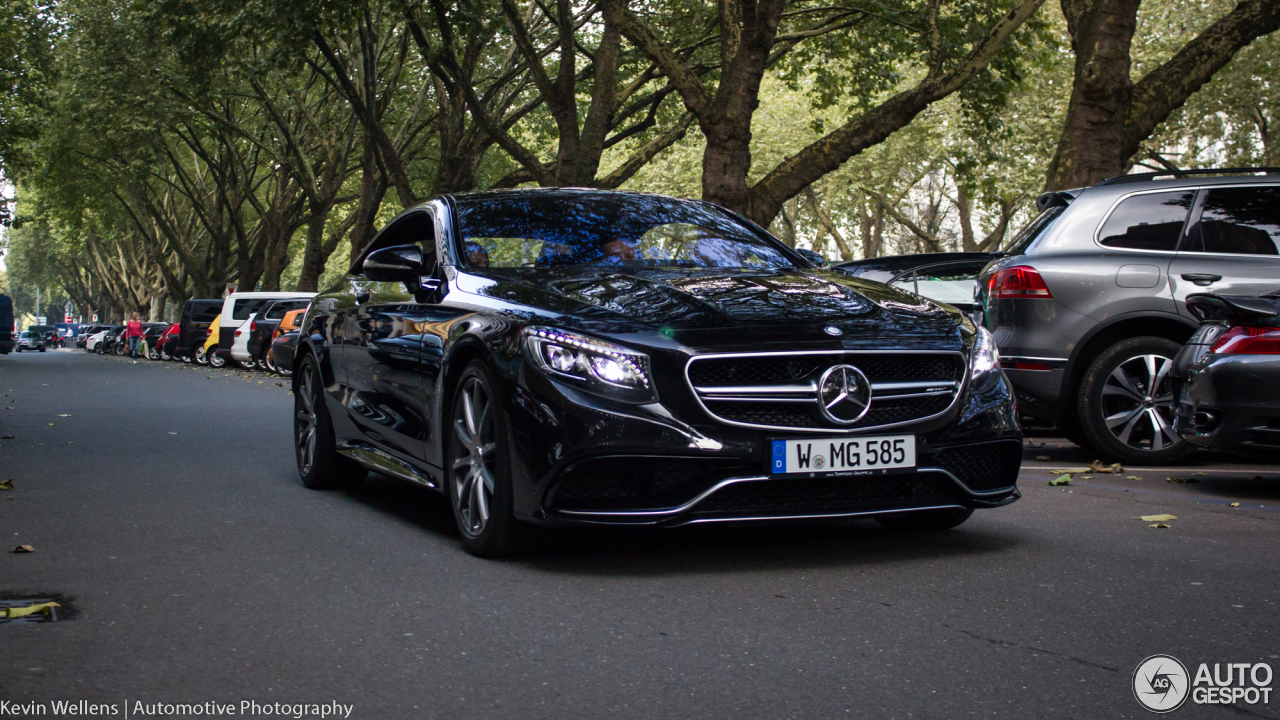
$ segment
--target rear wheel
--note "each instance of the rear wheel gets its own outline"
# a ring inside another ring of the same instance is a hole
[[[494,558],[510,555],[520,546],[525,527],[514,518],[507,421],[498,401],[492,376],[482,364],[473,361],[464,371],[460,380],[447,427],[448,437],[446,462],[448,490],[456,523],[467,551],[481,557]]]
[[[279,369],[274,362],[274,357],[272,352],[268,351],[264,360],[265,367],[269,371],[276,374],[281,374]]]
[[[160,353],[157,349],[153,347],[149,347],[147,355],[148,359],[153,360],[157,360],[161,359]]]
[[[912,531],[940,531],[953,528],[965,522],[972,514],[974,510],[967,508],[942,508],[898,513],[876,517],[876,520],[884,527],[895,530]]]
[[[1194,448],[1173,431],[1174,402],[1171,369],[1181,344],[1161,337],[1144,336],[1121,341],[1103,351],[1090,365],[1082,381],[1078,401],[1078,410],[1083,431],[1092,446],[1106,459],[1137,465],[1160,465],[1175,462],[1192,452]]]
[[[192,356],[197,364],[202,365],[209,365],[209,356],[205,349],[202,345],[198,345],[193,348]]]
[[[226,365],[226,360],[217,353],[218,348],[215,344],[206,351],[206,356],[211,367],[219,369]]]
[[[337,452],[335,435],[332,422],[325,404],[323,385],[317,364],[313,356],[308,356],[303,362],[298,381],[295,385],[295,421],[294,425],[295,453],[299,473],[304,486],[311,489],[333,489],[348,486],[364,478],[367,472],[361,465]]]

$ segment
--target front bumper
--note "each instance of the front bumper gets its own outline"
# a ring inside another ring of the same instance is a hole
[[[1207,352],[1207,347],[1187,345],[1175,359],[1173,374],[1175,378],[1175,431],[1189,443],[1221,450],[1252,455],[1280,455],[1280,357],[1264,355],[1218,355]]]
[[[985,395],[963,394],[946,415],[914,426],[858,433],[831,431],[833,438],[912,433],[916,436],[917,467],[907,471],[865,471],[850,475],[774,478],[767,473],[770,440],[811,435],[728,426],[680,404],[636,406],[610,402],[551,381],[529,368],[506,395],[513,428],[513,476],[516,515],[545,524],[628,524],[676,526],[684,524],[819,519],[885,514],[938,507],[986,508],[1008,504],[1020,497],[1016,482],[1023,450],[1009,386],[1003,379]]]

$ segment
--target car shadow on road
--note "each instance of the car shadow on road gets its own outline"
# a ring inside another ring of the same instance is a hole
[[[1019,546],[1024,540],[1006,530],[973,525],[943,532],[915,533],[888,531],[869,519],[809,523],[672,528],[572,529],[547,534],[517,562],[539,571],[582,576],[619,577],[642,577],[837,568],[946,560],[1005,552]]]
[[[881,527],[870,519],[789,524],[702,526],[675,528],[535,528],[526,550],[510,562],[543,572],[606,577],[635,577],[827,568],[910,562],[933,562],[1009,551],[1027,542],[1005,526],[996,528],[974,520],[954,530],[929,533],[896,532]],[[432,490],[371,473],[366,481],[347,493],[352,499],[417,526],[435,536],[455,543],[457,553],[464,553],[447,500]]]

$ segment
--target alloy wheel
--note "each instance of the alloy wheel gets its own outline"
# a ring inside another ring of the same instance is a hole
[[[300,473],[305,476],[310,474],[315,462],[318,425],[318,419],[316,410],[318,385],[314,365],[308,363],[304,365],[298,386],[297,401],[295,409],[295,445]]]
[[[201,365],[205,365],[208,364],[208,357],[203,346],[198,345],[194,349],[193,354],[195,362]]]
[[[1173,429],[1174,405],[1172,382],[1168,372],[1172,369],[1172,358],[1154,354],[1145,354],[1128,358],[1119,364],[1106,379],[1102,389],[1101,409],[1105,424],[1112,434],[1122,443],[1134,449],[1146,451],[1161,451],[1183,442]]]
[[[455,413],[451,445],[453,497],[461,531],[471,537],[476,537],[483,532],[490,519],[495,491],[495,409],[487,388],[475,377],[468,377],[463,387]]]

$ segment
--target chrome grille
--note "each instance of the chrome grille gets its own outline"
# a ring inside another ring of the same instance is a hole
[[[945,412],[955,400],[964,379],[965,361],[960,352],[842,351],[817,351],[813,352],[710,355],[693,357],[686,367],[686,377],[700,404],[712,417],[730,424],[771,429],[823,431],[838,430],[860,430],[895,426],[927,419]],[[844,363],[859,368],[872,385],[870,408],[860,420],[850,425],[837,424],[824,417],[817,402],[817,380],[830,367]]]

